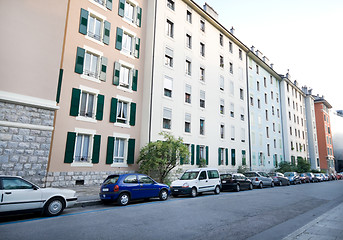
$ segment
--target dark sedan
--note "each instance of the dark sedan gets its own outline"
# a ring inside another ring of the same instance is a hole
[[[290,183],[289,179],[282,174],[283,173],[277,172],[272,172],[268,174],[270,175],[269,176],[273,178],[274,182],[275,185],[282,186],[287,186],[285,185],[289,186],[290,184]]]
[[[222,174],[220,175],[222,187],[222,191],[231,190],[237,191],[238,192],[241,190],[251,190],[253,189],[253,185],[250,179],[249,179],[242,174],[236,173],[238,174]]]

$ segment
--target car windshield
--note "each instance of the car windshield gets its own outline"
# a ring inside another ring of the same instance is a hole
[[[106,178],[103,184],[105,185],[110,184],[115,184],[119,178],[119,175],[111,175],[113,176],[108,176],[107,180]]]
[[[269,173],[269,176],[277,176],[277,174],[275,173]]]
[[[284,173],[284,176],[294,176],[294,173],[291,173],[288,172]]]
[[[244,175],[247,177],[254,177],[257,175],[254,173],[245,173]]]
[[[191,172],[186,172],[181,176],[180,180],[191,180],[196,179],[199,173],[199,171],[195,171]]]

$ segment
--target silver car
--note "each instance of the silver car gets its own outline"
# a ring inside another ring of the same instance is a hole
[[[265,185],[266,186],[274,187],[274,182],[273,180],[267,173],[258,171],[249,171],[251,172],[246,172],[244,175],[249,178],[252,182],[254,186],[262,189]]]

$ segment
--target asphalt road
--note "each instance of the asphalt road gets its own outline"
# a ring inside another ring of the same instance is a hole
[[[219,195],[207,194],[193,198],[184,197],[172,198],[164,202],[159,201],[139,202],[124,207],[114,206],[95,206],[83,208],[66,209],[61,216],[52,218],[44,218],[30,215],[19,218],[0,218],[0,240],[11,239],[99,239],[103,240],[108,239],[207,239],[281,239],[322,214],[343,202],[343,181],[333,181],[331,182],[316,183],[261,189],[255,189],[251,191],[231,192],[226,192]]]

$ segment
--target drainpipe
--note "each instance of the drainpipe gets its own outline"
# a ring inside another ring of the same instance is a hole
[[[247,94],[247,104],[248,128],[248,134],[249,152],[249,159],[250,171],[252,170],[251,149],[251,135],[250,118],[250,108],[249,99],[250,101],[249,94],[249,82],[248,65],[248,53],[252,51],[249,50],[247,54],[246,52],[246,72]]]

